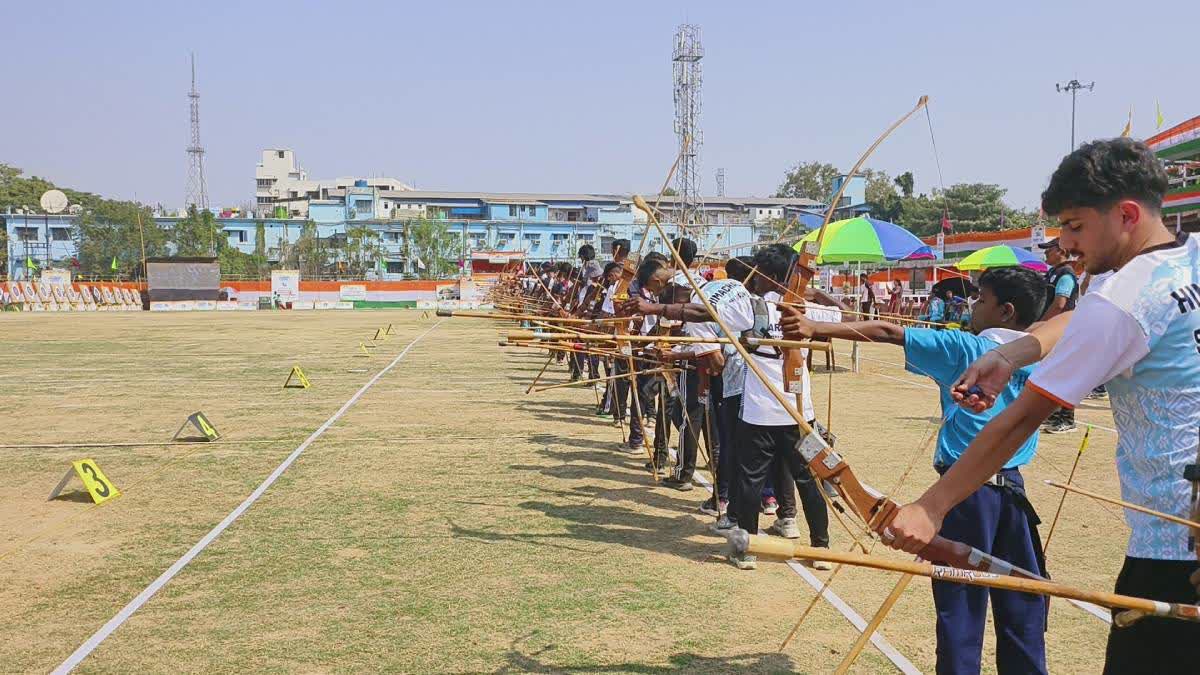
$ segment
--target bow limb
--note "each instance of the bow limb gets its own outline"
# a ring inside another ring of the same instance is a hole
[[[1140,616],[1155,616],[1200,622],[1200,605],[1164,602],[1114,593],[1082,589],[1043,579],[1029,579],[994,571],[965,569],[925,562],[894,560],[879,556],[838,552],[828,549],[805,546],[788,541],[738,531],[730,536],[730,542],[735,551],[749,553],[769,558],[784,560],[794,558],[822,560],[882,570],[899,572],[944,581],[1065,598],[1133,612]]]

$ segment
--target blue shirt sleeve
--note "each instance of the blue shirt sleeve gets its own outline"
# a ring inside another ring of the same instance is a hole
[[[915,374],[929,377],[942,385],[949,386],[953,384],[974,358],[967,348],[964,338],[975,336],[958,331],[949,331],[921,328],[905,328],[905,369]]]
[[[1077,281],[1074,275],[1070,274],[1065,274],[1057,280],[1055,287],[1055,295],[1063,297],[1070,298],[1073,294],[1077,286]]]

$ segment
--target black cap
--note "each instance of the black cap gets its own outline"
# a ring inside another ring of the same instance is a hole
[[[1057,237],[1053,239],[1036,245],[1042,250],[1046,250],[1057,247],[1061,248],[1059,245],[1059,240]]]

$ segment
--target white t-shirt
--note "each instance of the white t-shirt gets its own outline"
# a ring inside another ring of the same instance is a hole
[[[742,363],[744,383],[740,418],[747,423],[764,426],[789,426],[795,424],[795,420],[778,402],[760,379],[751,372],[747,364]],[[730,329],[739,334],[754,327],[754,310],[750,294],[740,283],[730,280],[721,280],[708,283],[701,289]],[[758,354],[751,350],[751,357],[775,390],[782,392],[790,410],[796,410],[795,396],[783,390],[783,358]],[[782,338],[781,315],[775,303],[781,296],[772,292],[765,295],[768,314],[768,334],[774,338]],[[812,403],[808,371],[804,368],[802,381],[801,412],[805,420],[813,420],[815,416]],[[685,327],[689,334],[705,337],[717,337],[720,329],[715,322],[687,323]],[[719,345],[703,343],[695,346],[699,354],[717,349]],[[770,348],[761,348],[762,354],[774,354]],[[801,350],[801,357],[806,359],[808,350]],[[693,295],[692,302],[700,301]]]
[[[1026,385],[1063,406],[1073,407],[1095,387],[1106,382],[1118,433],[1116,461],[1124,500],[1170,514],[1188,518],[1191,485],[1183,478],[1184,465],[1197,461],[1197,430],[1200,425],[1200,238],[1191,237],[1174,246],[1139,255],[1098,285],[1095,280],[1078,304],[1063,335]],[[1187,550],[1188,528],[1126,509],[1126,519],[1131,531],[1127,554],[1132,557],[1171,560],[1194,560],[1195,554]]]
[[[613,299],[618,284],[614,283],[606,288],[603,302],[602,303],[602,311],[610,315],[614,315],[615,311]]]

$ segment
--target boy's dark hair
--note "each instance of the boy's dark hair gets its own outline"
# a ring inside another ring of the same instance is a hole
[[[753,265],[759,272],[781,284],[786,282],[796,255],[795,251],[785,244],[773,244],[758,251],[753,258]]]
[[[729,259],[726,263],[724,269],[728,278],[741,282],[745,282],[753,267],[753,257],[749,256],[738,256]]]
[[[1053,174],[1048,187],[1042,194],[1042,209],[1049,215],[1057,215],[1065,209],[1080,207],[1102,209],[1110,207],[1122,199],[1132,199],[1155,211],[1160,211],[1168,183],[1167,175],[1159,160],[1145,143],[1127,138],[1117,138],[1087,143],[1065,157]]]
[[[664,264],[668,264],[670,261],[668,257],[664,254],[660,252],[656,251],[651,251],[643,258],[643,262],[650,260],[656,260]]]
[[[631,251],[631,247],[630,240],[622,238],[612,240],[611,249],[612,254],[615,258],[618,254],[618,250],[620,250],[627,254]]]
[[[568,275],[572,273],[573,267],[569,262],[563,261],[557,264],[556,268],[558,272],[564,275]]]
[[[1043,312],[1046,298],[1046,283],[1042,275],[1027,268],[1016,266],[989,269],[982,274],[978,283],[981,288],[988,288],[1000,303],[1012,303],[1020,328],[1025,328],[1039,319]]]
[[[622,266],[618,263],[614,262],[610,262],[605,265],[601,276],[607,277],[612,270],[620,268]]]
[[[677,238],[671,241],[672,246],[678,252],[685,265],[690,266],[694,260],[697,252],[697,246],[695,242],[688,238]]]
[[[648,256],[639,266],[636,273],[636,276],[639,286],[644,287],[649,281],[652,275],[665,266],[664,262],[657,260]]]
[[[577,257],[585,262],[593,260],[595,257],[595,248],[590,244],[583,244],[578,250]]]

